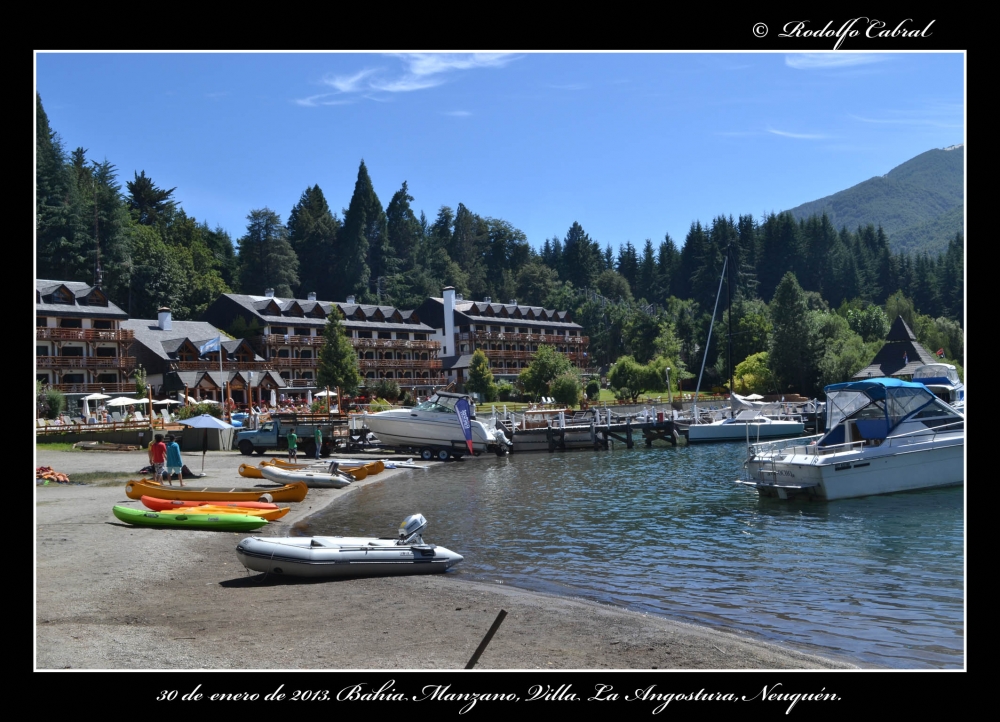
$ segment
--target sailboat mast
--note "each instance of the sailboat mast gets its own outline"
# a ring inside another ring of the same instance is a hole
[[[730,383],[729,387],[730,393],[730,417],[735,418],[733,406],[734,378],[734,371],[732,361],[732,321],[731,298],[732,294],[731,287],[731,268],[727,274],[727,292],[728,314],[728,363],[730,370]],[[731,245],[726,248],[726,263],[727,269],[730,265],[729,262]]]
[[[728,265],[728,254],[727,254],[722,271],[714,307],[708,335],[705,348],[703,354],[703,359],[698,379],[693,406],[693,417],[696,424],[697,422],[697,408],[698,398],[700,391],[700,386],[704,370],[708,349],[710,342],[719,300],[721,296],[722,285],[726,277]]]

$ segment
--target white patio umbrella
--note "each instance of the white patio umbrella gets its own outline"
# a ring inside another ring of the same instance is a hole
[[[758,394],[754,393],[744,397],[746,399],[752,401],[762,400],[764,397]]]
[[[109,395],[98,393],[94,393],[84,397],[83,398],[84,401],[94,401],[105,400],[111,398]]]
[[[329,396],[332,397],[337,397],[337,393],[334,391],[328,391],[324,390],[315,394],[316,398]]]
[[[277,400],[276,391],[273,389],[271,389],[270,394],[270,405],[272,408],[277,406]]]
[[[313,395],[311,389],[307,391],[307,397],[306,402],[307,406],[311,406],[313,402]]]
[[[138,400],[127,397],[118,397],[107,402],[106,406],[110,407],[114,407],[131,405],[137,403]]]
[[[82,403],[83,409],[82,414],[85,424],[90,416],[90,411],[88,401],[86,396],[82,399]]]
[[[199,428],[203,429],[203,454],[202,473],[204,473],[205,456],[207,453],[207,430],[211,428],[214,429],[224,429],[233,428],[232,425],[209,414],[203,414],[188,419],[179,421],[180,424],[188,426],[192,428]]]
[[[153,405],[178,405],[183,402],[177,400],[171,399],[164,399],[162,400],[157,400],[153,401]]]

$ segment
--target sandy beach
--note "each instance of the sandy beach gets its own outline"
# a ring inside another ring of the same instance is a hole
[[[331,670],[463,670],[501,610],[508,613],[475,669],[512,670],[556,669],[571,670],[817,670],[858,669],[852,662],[816,656],[742,635],[697,626],[594,603],[456,579],[449,575],[311,581],[269,577],[247,571],[235,557],[236,542],[249,534],[136,528],[118,521],[110,511],[115,504],[142,507],[124,494],[125,480],[103,483],[36,486],[35,524],[36,670]],[[36,463],[71,475],[82,472],[136,472],[147,463],[145,452],[59,452],[36,450]],[[284,536],[296,522],[368,484],[405,484],[414,470],[388,470],[342,490],[314,489],[281,520],[268,525],[257,534]],[[261,461],[229,452],[209,452],[205,458],[206,479],[186,481],[190,485],[232,488],[256,485],[236,472],[241,463]],[[185,454],[185,461],[195,472],[201,470],[201,455]],[[395,529],[377,529],[372,536],[389,536]]]

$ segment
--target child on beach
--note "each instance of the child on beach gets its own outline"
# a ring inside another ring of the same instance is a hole
[[[152,443],[149,449],[149,458],[154,470],[154,481],[158,483],[162,483],[167,450],[166,446],[163,442],[164,437],[163,434],[156,434]]]
[[[321,451],[323,440],[323,436],[321,428],[317,426],[314,432],[315,448],[315,459],[320,459]]]
[[[297,453],[297,441],[298,437],[295,433],[294,427],[287,433],[288,459],[289,462],[295,462]]]
[[[179,486],[184,487],[182,471],[183,463],[181,457],[180,448],[173,434],[167,436],[166,455],[166,465],[165,470],[167,483],[172,486],[172,478],[175,473],[177,476]]]

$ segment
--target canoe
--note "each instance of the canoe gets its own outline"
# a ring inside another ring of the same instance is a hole
[[[254,471],[260,474],[260,468],[267,466],[271,466],[288,471],[306,471],[328,473],[329,466],[329,462],[317,462],[314,464],[290,464],[286,462],[270,461],[262,461]],[[354,481],[359,481],[364,479],[371,473],[378,473],[377,469],[370,471],[364,466],[354,466],[348,467],[340,466],[338,471],[350,475]],[[242,475],[252,477],[253,473],[245,473],[241,472]],[[266,478],[261,474],[260,478]]]
[[[266,519],[240,514],[198,514],[164,513],[115,505],[112,510],[116,518],[127,523],[137,526],[228,531],[242,531],[255,530],[269,523]]]
[[[246,508],[251,509],[267,509],[272,510],[281,508],[276,504],[266,502],[248,501],[238,501],[240,502],[217,500],[202,501],[192,500],[170,500],[147,496],[143,496],[140,500],[147,508],[156,511],[166,511],[166,510],[205,505]]]
[[[161,510],[158,513],[167,514],[238,514],[262,518],[271,521],[275,521],[283,517],[290,511],[290,507],[286,507],[274,509],[263,509],[241,508],[237,506],[224,506],[202,505],[190,507]]]
[[[260,466],[270,465],[289,470],[313,468],[316,463],[325,463],[328,465],[332,462],[338,463],[340,470],[345,471],[356,468],[364,468],[369,475],[378,474],[386,468],[385,463],[381,460],[367,461],[363,460],[330,458],[320,462],[316,462],[313,464],[293,464],[281,459],[275,459],[268,461],[261,462]]]
[[[241,464],[238,470],[239,474],[244,477],[249,478],[263,479],[264,478],[260,471],[257,467],[250,466],[246,464]]]
[[[306,484],[309,488],[343,488],[351,484],[351,478],[346,475],[310,472],[302,470],[285,470],[272,466],[259,467],[266,479],[276,483],[289,484],[297,482]]]
[[[139,500],[144,495],[164,499],[208,501],[239,501],[298,502],[304,500],[309,488],[303,483],[289,483],[279,487],[235,488],[204,488],[165,486],[146,479],[138,480],[131,480],[126,484],[125,491],[129,498]]]

